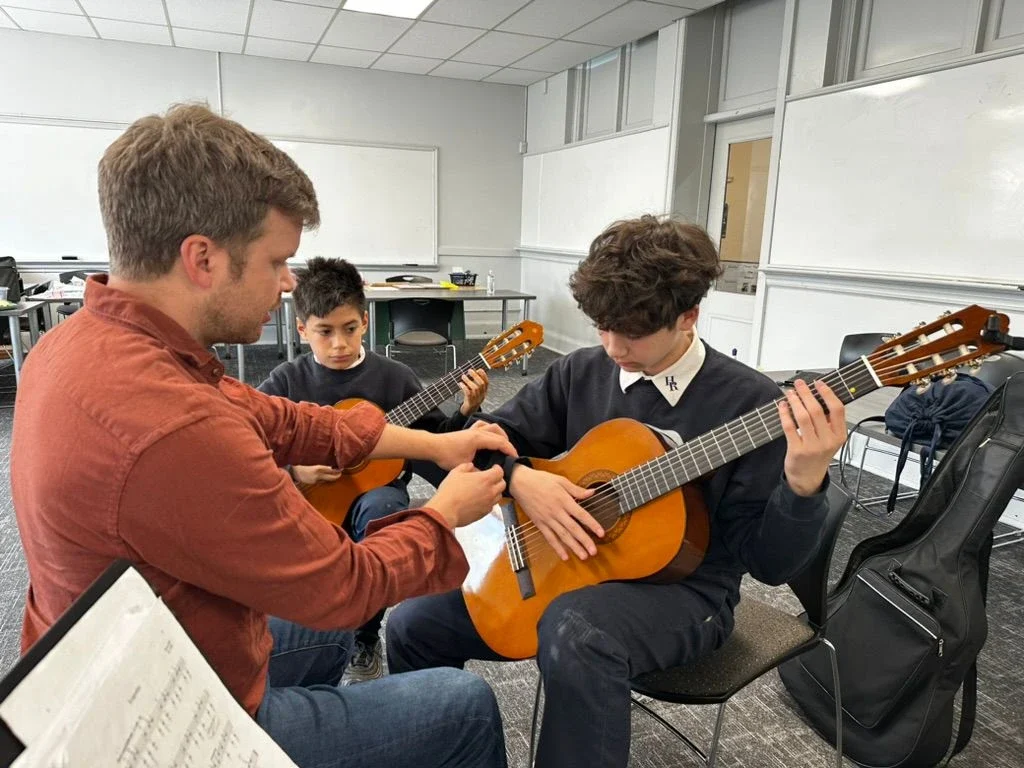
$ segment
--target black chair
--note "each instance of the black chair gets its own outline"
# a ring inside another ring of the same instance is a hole
[[[842,450],[841,457],[849,455],[849,438],[858,433],[866,439],[865,446],[861,452],[857,481],[852,491],[856,505],[871,512],[871,507],[885,503],[889,498],[888,494],[866,497],[860,497],[861,479],[864,472],[865,459],[868,453],[876,453],[893,457],[898,457],[901,439],[888,433],[882,422],[869,422],[850,430],[847,441]],[[962,367],[962,372],[971,374],[988,384],[994,389],[1004,383],[1011,375],[1024,370],[1024,355],[1015,352],[1007,351],[987,357],[980,367]],[[1012,538],[995,545],[1000,546],[1024,540],[1024,531],[998,535],[997,539]],[[896,500],[905,500],[915,498],[918,493],[915,489],[898,493]],[[934,462],[940,462],[945,453],[945,449],[935,451]],[[841,480],[845,485],[845,476]]]
[[[71,317],[82,305],[83,301],[76,301],[74,302],[66,302],[56,307],[56,312],[58,316],[58,323],[63,318]],[[85,281],[90,273],[83,271],[61,272],[58,277],[60,283],[69,283],[73,278],[78,278]]]
[[[860,333],[844,335],[839,354],[838,368],[842,368],[863,356],[867,356],[888,339],[899,334]]]
[[[718,650],[691,664],[641,675],[631,681],[632,703],[673,733],[710,768],[715,767],[726,705],[731,697],[755,680],[784,662],[820,645],[825,645],[831,661],[836,703],[836,722],[841,723],[842,704],[836,650],[824,636],[829,571],[836,540],[853,500],[841,486],[831,484],[828,491],[830,507],[824,526],[819,549],[805,569],[787,583],[805,610],[805,615],[795,615],[751,598],[743,598],[737,607],[733,633]],[[719,705],[709,754],[705,753],[683,733],[636,695],[684,705]],[[533,764],[541,684],[538,679],[537,699],[535,703],[529,766]],[[836,766],[843,768],[841,726],[836,741]]]
[[[439,351],[444,355],[445,365],[445,373],[447,373],[447,351],[450,347],[452,354],[452,368],[457,368],[457,358],[456,349],[452,336],[452,322],[455,302],[442,299],[409,298],[389,301],[390,327],[389,341],[385,347],[385,355],[390,358],[395,351],[407,351],[425,349],[433,349]]]
[[[404,274],[387,277],[384,282],[393,283],[424,283],[429,284],[433,282],[429,277],[422,275]]]

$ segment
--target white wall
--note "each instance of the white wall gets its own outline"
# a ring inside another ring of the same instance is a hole
[[[226,54],[207,52],[0,29],[0,115],[39,120],[70,120],[126,124],[145,114],[163,111],[174,102],[202,100],[259,133],[366,142],[438,146],[439,174],[439,268],[443,272],[459,264],[486,274],[487,268],[495,268],[499,286],[512,287],[519,283],[516,247],[519,238],[522,167],[518,146],[524,132],[525,88]],[[473,318],[467,318],[468,332],[484,334],[497,323],[490,307],[474,307]]]

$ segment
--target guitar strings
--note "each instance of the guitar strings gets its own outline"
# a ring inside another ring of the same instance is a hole
[[[716,465],[711,459],[707,449],[714,441],[714,447],[725,463],[732,458],[727,458],[718,441],[718,431],[724,431],[737,451],[737,455],[742,455],[728,426],[724,425],[669,452],[623,474],[640,470],[639,480],[655,478],[659,475],[663,479],[669,476],[669,471],[655,469],[652,465],[662,459],[668,459],[669,469],[674,472],[689,459],[699,469],[694,445],[703,452],[712,468]],[[581,501],[581,505],[607,529],[607,523],[617,521],[623,514],[618,500],[624,495],[610,483],[605,483],[595,495]],[[537,548],[530,546],[543,538],[540,544],[550,546],[543,534],[532,520],[518,527],[520,548],[533,555]],[[763,426],[758,432],[762,438],[765,434],[775,440],[781,433],[781,421],[776,421],[771,425],[775,430],[764,424],[764,412],[773,417],[778,417],[777,404],[786,398],[781,398],[755,410]],[[855,388],[874,382],[869,371],[862,371],[860,375],[851,378],[846,386]],[[821,379],[833,387],[829,379],[837,374],[842,381],[842,371],[833,371]],[[873,356],[884,361],[886,353],[878,353]],[[756,442],[743,423],[752,445]],[[683,452],[682,448],[686,448],[689,455]],[[928,359],[920,357],[916,362]],[[636,504],[633,509],[643,504]],[[902,365],[893,369],[898,370]]]
[[[694,465],[699,470],[695,447],[702,451],[713,469],[715,465],[706,449],[713,444],[724,464],[736,457],[728,458],[717,438],[724,436],[729,438],[738,455],[743,455],[727,423],[680,446],[619,476],[639,471],[641,480],[646,472],[653,479],[658,471],[652,465],[664,460],[673,474],[678,467],[671,464],[685,465],[687,459],[682,449],[686,448]],[[623,515],[619,500],[624,494],[609,481],[603,484],[593,496],[581,500],[580,504],[607,530],[607,522],[614,523]],[[515,536],[520,549],[531,555],[536,554],[537,548],[533,544],[547,545],[547,551],[554,551],[534,522],[530,520],[526,523],[511,527],[509,531]],[[829,372],[821,380],[834,389],[836,384],[842,384],[850,394],[862,386],[875,383],[870,369],[860,368],[848,381],[844,378],[842,369]],[[876,367],[876,363],[883,363],[925,345],[918,342],[905,348],[903,353],[887,350],[868,355],[867,360],[880,378],[906,367],[906,362],[886,367]],[[760,437],[768,436],[775,440],[779,435],[773,433],[772,426],[781,429],[781,420],[770,425],[765,424],[765,415],[778,417],[778,403],[787,400],[782,397],[747,414],[756,414],[761,422]],[[744,423],[745,415],[736,420],[746,433],[751,445],[757,443]],[[909,361],[914,364],[931,360],[931,354]],[[669,472],[663,469],[659,471],[662,479],[668,478]],[[846,367],[857,369],[860,361]],[[839,381],[828,381],[835,376]],[[725,435],[717,435],[722,430]]]

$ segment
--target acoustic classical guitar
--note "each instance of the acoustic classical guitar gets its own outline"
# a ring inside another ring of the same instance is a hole
[[[563,476],[582,487],[596,488],[595,494],[580,503],[604,528],[597,555],[582,561],[573,555],[564,563],[513,499],[503,500],[495,512],[470,527],[475,545],[467,551],[471,569],[462,589],[472,622],[486,644],[498,654],[514,659],[532,657],[537,651],[537,623],[549,603],[561,593],[597,583],[615,580],[678,581],[693,572],[704,557],[709,535],[709,520],[702,494],[692,481],[784,435],[776,400],[669,450],[646,426],[630,419],[615,419],[592,428],[566,455],[554,460],[533,459],[533,467]],[[974,305],[880,345],[873,353],[821,378],[845,404],[882,386],[931,381],[930,376],[985,357],[1005,347],[983,339],[981,333],[989,316],[1005,334],[1009,318]]]
[[[543,343],[543,328],[539,323],[525,320],[487,342],[480,353],[385,414],[386,421],[391,424],[408,427],[438,405],[459,392],[459,381],[472,369],[503,369],[538,348]],[[344,468],[342,477],[330,483],[302,486],[301,490],[310,502],[322,515],[335,524],[341,525],[356,498],[367,491],[387,485],[399,477],[404,467],[404,459],[374,459]],[[346,410],[366,401],[359,398],[349,398],[335,404],[335,408]]]

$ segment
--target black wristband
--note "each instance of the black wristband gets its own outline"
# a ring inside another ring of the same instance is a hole
[[[517,457],[507,456],[503,462],[503,472],[506,489],[510,487],[513,469],[518,465],[526,466],[532,468],[532,463],[528,457]]]

